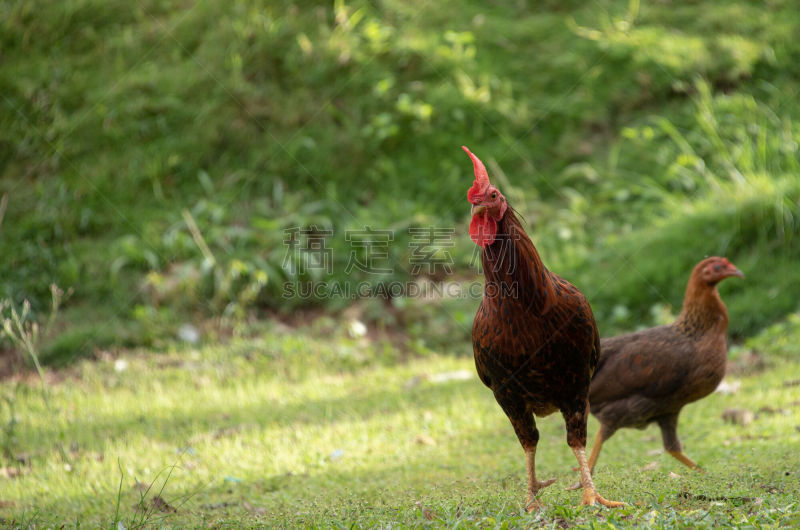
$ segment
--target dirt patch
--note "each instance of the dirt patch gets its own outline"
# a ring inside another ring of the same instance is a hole
[[[26,369],[25,368],[22,357],[18,351],[13,349],[0,349],[0,380],[4,380]]]
[[[728,361],[726,371],[726,375],[735,375],[742,376],[759,374],[769,368],[769,363],[760,353],[754,350],[751,350],[740,355],[737,359]]]

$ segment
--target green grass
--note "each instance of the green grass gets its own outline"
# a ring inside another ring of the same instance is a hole
[[[783,383],[800,379],[796,345],[769,349],[776,334],[796,333],[796,316],[780,329],[774,329],[747,344],[766,353],[767,371],[731,377],[741,382],[741,391],[732,395],[715,394],[685,409],[679,431],[687,451],[707,472],[693,473],[662,452],[657,429],[621,431],[606,444],[595,474],[598,488],[606,497],[629,503],[622,509],[579,509],[580,494],[562,489],[576,478],[562,420],[556,415],[538,421],[541,437],[537,458],[539,475],[557,477],[557,483],[541,493],[547,507],[537,515],[523,514],[524,458],[513,431],[488,390],[477,379],[466,345],[456,351],[398,362],[385,355],[388,345],[347,338],[342,332],[322,337],[305,328],[302,334],[268,328],[224,344],[153,352],[133,350],[48,375],[49,413],[34,379],[3,382],[1,389],[14,405],[3,409],[4,471],[20,475],[3,479],[1,516],[8,525],[116,527],[116,517],[129,529],[143,523],[167,526],[359,526],[392,525],[464,527],[551,526],[793,526],[800,522],[797,445],[800,441],[800,408],[794,388]],[[747,427],[725,423],[720,417],[727,408],[745,408],[758,415]],[[178,512],[152,510],[156,494]],[[469,377],[440,381],[436,376],[455,372]],[[148,512],[137,511],[142,495]],[[590,420],[590,438],[598,426]]]
[[[133,6],[118,0],[12,0],[0,3],[0,318],[30,299],[30,323],[47,321],[51,283],[73,293],[33,347],[48,370],[45,400],[38,382],[22,374],[2,381],[2,518],[9,526],[228,525],[310,525],[631,526],[798,525],[798,406],[784,380],[800,378],[797,356],[800,244],[800,135],[798,10],[790,0],[678,2],[624,0],[519,2],[345,1],[326,3],[250,0],[227,3],[148,0]],[[465,194],[473,176],[462,143],[482,157],[505,195],[522,214],[546,264],[579,286],[592,304],[602,336],[663,322],[678,311],[689,270],[707,254],[726,254],[748,277],[720,285],[731,316],[730,334],[740,345],[766,353],[766,372],[744,376],[739,394],[712,396],[685,411],[681,432],[689,452],[708,472],[694,475],[660,453],[655,430],[621,432],[609,442],[597,471],[601,493],[630,503],[624,510],[578,510],[578,495],[561,489],[574,479],[560,419],[542,419],[539,470],[560,480],[543,495],[549,507],[536,517],[522,513],[523,457],[505,417],[476,378],[439,383],[417,377],[474,368],[466,356],[476,298],[283,298],[283,282],[428,281],[409,272],[409,227],[454,227],[453,283],[476,281]],[[333,272],[296,272],[287,266],[284,228],[313,226],[332,230]],[[344,273],[350,255],[346,229],[393,229],[389,274]],[[758,411],[763,405],[787,410],[787,414],[762,414],[747,428],[722,423],[721,412],[730,406]],[[175,346],[174,337],[187,322],[196,325],[202,340],[196,350]],[[341,331],[351,317],[365,321],[375,342],[352,339]],[[156,495],[178,510],[150,513]],[[18,342],[0,334],[3,355]],[[277,321],[314,323],[287,331]],[[241,331],[254,321],[266,321],[265,329]]]
[[[1,517],[10,526],[128,527],[226,525],[411,526],[795,526],[800,524],[797,477],[800,414],[791,381],[800,379],[797,263],[800,258],[800,135],[798,11],[792,1],[643,2],[628,0],[513,3],[337,0],[327,4],[254,0],[220,3],[150,0],[136,4],[95,0],[12,0],[0,4],[0,293],[4,315],[31,300],[30,323],[47,321],[51,283],[73,293],[33,347],[47,368],[45,393],[33,377],[19,374],[0,383]],[[680,431],[688,451],[708,472],[695,475],[661,453],[655,430],[621,432],[606,445],[597,472],[600,492],[629,504],[621,510],[577,509],[579,494],[562,491],[575,477],[560,418],[540,420],[539,471],[560,480],[542,494],[547,508],[537,516],[523,514],[524,458],[506,418],[475,377],[436,383],[436,374],[474,370],[467,354],[476,299],[283,298],[283,282],[428,281],[409,272],[409,227],[455,227],[452,280],[463,285],[480,278],[472,266],[465,193],[473,177],[462,143],[483,158],[503,192],[522,214],[547,266],[578,284],[593,306],[602,335],[663,322],[678,311],[689,270],[707,254],[726,254],[748,277],[720,285],[741,359],[747,347],[764,353],[768,370],[744,376],[739,394],[715,395],[686,409]],[[333,230],[334,272],[294,272],[287,266],[284,228],[312,226]],[[350,254],[346,229],[393,229],[388,275],[343,273]],[[785,409],[762,413],[747,427],[722,423],[723,409]],[[201,332],[196,350],[174,344],[178,329],[190,322]],[[350,317],[367,323],[372,343],[342,333]],[[20,343],[2,334],[0,353]],[[314,323],[295,329],[281,327],[280,320]]]
[[[455,227],[454,269],[458,278],[472,275],[464,193],[472,180],[470,164],[458,147],[466,143],[487,162],[506,195],[525,216],[546,263],[588,292],[604,334],[653,323],[653,304],[678,306],[687,271],[708,253],[723,253],[745,269],[775,271],[730,290],[731,307],[753,309],[731,329],[738,338],[751,336],[796,308],[797,284],[791,271],[798,258],[800,108],[795,70],[800,50],[794,31],[800,20],[792,1],[776,0],[757,6],[746,0],[672,3],[617,0],[512,3],[343,0],[317,6],[287,1],[220,3],[149,0],[132,7],[123,1],[71,0],[59,3],[15,0],[1,5],[0,197],[9,196],[0,236],[0,295],[19,304],[30,298],[34,312],[46,311],[49,283],[76,290],[64,308],[63,337],[50,337],[43,349],[46,362],[65,364],[105,347],[155,344],[174,335],[180,323],[218,317],[241,319],[254,312],[290,312],[303,305],[340,311],[347,303],[333,298],[282,298],[284,281],[376,282],[408,279],[408,227]],[[333,230],[334,273],[296,274],[285,267],[284,228],[310,225]],[[350,253],[344,230],[366,227],[394,229],[389,276],[343,273]],[[418,320],[411,310],[401,312],[398,322]],[[778,291],[776,301],[764,289]]]

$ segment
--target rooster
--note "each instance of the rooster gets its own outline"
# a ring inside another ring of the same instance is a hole
[[[603,443],[620,428],[631,427],[643,428],[654,421],[660,427],[664,449],[680,462],[693,469],[699,469],[696,463],[684,453],[677,435],[678,416],[685,405],[705,397],[716,388],[724,376],[726,365],[726,338],[728,323],[728,314],[717,290],[717,284],[729,276],[743,277],[743,273],[725,258],[711,257],[696,264],[687,285],[682,310],[674,323],[601,340],[601,352],[597,372],[592,380],[589,396],[591,412],[601,423],[589,461],[592,473]]]
[[[556,479],[538,480],[535,471],[535,456],[539,435],[533,415],[544,416],[560,410],[566,423],[567,441],[578,462],[584,487],[581,505],[601,504],[610,507],[621,506],[621,502],[609,501],[599,495],[593,483],[585,453],[587,426],[589,384],[598,360],[600,346],[599,336],[590,306],[578,289],[546,268],[532,242],[523,229],[514,211],[497,188],[490,183],[485,165],[464,146],[473,163],[475,180],[467,195],[472,207],[469,232],[472,240],[482,248],[481,256],[485,279],[484,295],[473,323],[472,338],[476,367],[481,381],[492,390],[498,403],[509,419],[526,455],[527,465],[527,511],[534,511],[541,506],[537,496],[541,489],[552,484]]]

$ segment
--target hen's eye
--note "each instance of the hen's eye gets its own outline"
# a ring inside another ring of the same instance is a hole
[[[716,264],[718,265],[714,265],[713,270],[715,271],[719,271],[720,269],[720,265]]]
[[[492,192],[491,197],[492,199],[496,199],[497,196],[496,192]]]

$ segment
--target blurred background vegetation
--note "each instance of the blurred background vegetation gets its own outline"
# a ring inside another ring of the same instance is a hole
[[[725,255],[748,275],[745,281],[728,281],[720,288],[731,314],[731,336],[742,341],[799,310],[800,134],[798,11],[793,1],[594,1],[434,2],[429,0],[220,2],[67,0],[60,2],[9,0],[0,4],[0,294],[18,307],[30,299],[32,319],[44,319],[50,309],[51,283],[71,292],[43,344],[44,361],[57,364],[113,346],[157,346],[191,322],[205,341],[236,331],[253,322],[286,322],[326,333],[342,329],[341,310],[419,354],[436,349],[470,354],[468,340],[476,299],[364,299],[352,304],[340,298],[286,299],[281,296],[286,281],[427,281],[408,272],[408,227],[456,227],[453,281],[468,282],[480,277],[470,263],[475,247],[466,235],[472,167],[459,147],[464,143],[483,159],[506,196],[527,220],[526,228],[550,268],[578,285],[591,300],[602,335],[668,321],[679,309],[691,266],[707,255]],[[390,275],[345,274],[346,229],[394,229],[389,261],[396,265]],[[285,263],[284,228],[312,225],[332,232],[334,271],[297,273]]]

